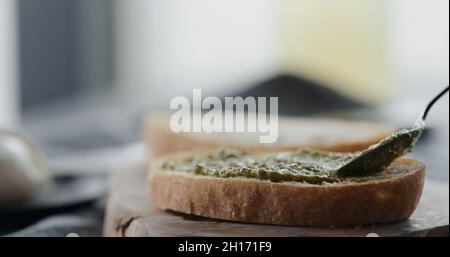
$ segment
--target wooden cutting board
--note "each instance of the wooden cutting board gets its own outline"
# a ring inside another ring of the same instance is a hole
[[[129,237],[154,236],[276,236],[366,236],[370,233],[375,233],[380,236],[449,236],[449,185],[427,179],[421,201],[417,209],[410,219],[401,222],[378,225],[329,229],[252,224],[225,221],[209,219],[196,216],[158,210],[152,206],[147,197],[147,165],[143,162],[131,163],[114,174],[110,182],[110,190],[107,204],[104,231],[104,236],[120,236]]]

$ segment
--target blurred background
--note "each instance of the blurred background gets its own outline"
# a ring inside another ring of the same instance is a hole
[[[1,0],[0,5],[0,127],[19,127],[25,129],[42,147],[48,156],[52,172],[70,171],[83,172],[104,171],[111,165],[121,147],[139,141],[141,119],[147,112],[168,111],[170,99],[175,96],[192,94],[192,88],[201,88],[209,95],[237,95],[241,92],[252,92],[262,85],[274,87],[278,95],[300,100],[310,97],[306,93],[292,96],[293,89],[308,86],[322,88],[362,108],[346,110],[338,107],[321,110],[321,98],[312,98],[318,110],[300,105],[289,106],[282,114],[329,115],[390,122],[397,127],[409,126],[428,100],[449,83],[449,1],[445,0],[245,0],[212,1],[204,0]],[[429,115],[430,132],[427,136],[429,141],[417,150],[422,159],[432,158],[430,177],[448,181],[449,138],[448,117],[449,104],[446,96]]]

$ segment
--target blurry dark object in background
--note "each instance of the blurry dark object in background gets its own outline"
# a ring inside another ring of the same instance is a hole
[[[338,111],[342,111],[359,108],[366,107],[365,105],[314,82],[303,78],[290,75],[281,75],[262,82],[242,92],[235,94],[235,96],[240,96],[244,98],[249,96],[260,97],[279,97],[278,106],[280,115],[289,115],[293,116],[314,114],[323,112]]]
[[[18,10],[20,65],[21,101],[22,106],[25,110],[32,107],[76,95],[95,92],[111,86],[112,74],[111,70],[112,64],[112,1],[106,0],[79,0],[75,1],[69,0],[19,0],[18,5]]]

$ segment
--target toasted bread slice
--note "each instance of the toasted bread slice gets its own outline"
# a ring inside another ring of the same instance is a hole
[[[351,121],[338,119],[324,118],[303,118],[279,117],[278,136],[277,142],[270,144],[260,144],[258,140],[260,134],[254,133],[175,133],[170,130],[170,115],[159,114],[151,116],[145,119],[143,131],[144,139],[151,150],[153,156],[158,156],[174,152],[192,150],[212,149],[223,146],[254,152],[269,152],[294,150],[300,148],[315,148],[325,150],[341,152],[350,152],[362,150],[388,136],[394,131],[390,125],[359,121]]]
[[[333,227],[391,222],[406,219],[413,213],[419,201],[422,192],[424,181],[425,165],[419,161],[411,159],[399,158],[377,176],[365,181],[355,182],[324,183],[319,185],[297,182],[281,182],[275,183],[270,181],[243,177],[225,178],[197,175],[181,171],[164,170],[162,163],[192,156],[192,153],[181,153],[154,160],[150,168],[149,183],[150,199],[157,208],[185,213],[211,218],[243,222],[267,224],[322,227]]]

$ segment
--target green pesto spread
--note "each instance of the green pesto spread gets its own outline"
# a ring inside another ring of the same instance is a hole
[[[167,170],[188,172],[197,175],[202,175],[219,177],[223,178],[240,177],[254,178],[276,182],[281,182],[285,181],[294,182],[305,182],[313,184],[320,184],[324,182],[338,182],[352,180],[356,179],[352,177],[341,178],[336,175],[336,169],[352,158],[353,154],[349,153],[339,153],[314,150],[305,150],[294,152],[286,152],[269,155],[258,158],[236,150],[226,149],[221,150],[207,155],[188,158],[174,162],[164,162],[163,169]]]
[[[387,167],[397,158],[411,151],[423,131],[423,123],[410,130],[400,130],[363,151],[354,153],[340,153],[315,150],[305,150],[272,154],[258,158],[236,150],[228,149],[223,149],[208,155],[193,157],[171,162],[164,162],[162,169],[173,171],[183,171],[198,175],[213,176],[222,178],[239,177],[253,178],[278,182],[305,182],[313,184],[322,184],[323,182],[364,181],[378,178],[383,176],[382,172]]]

